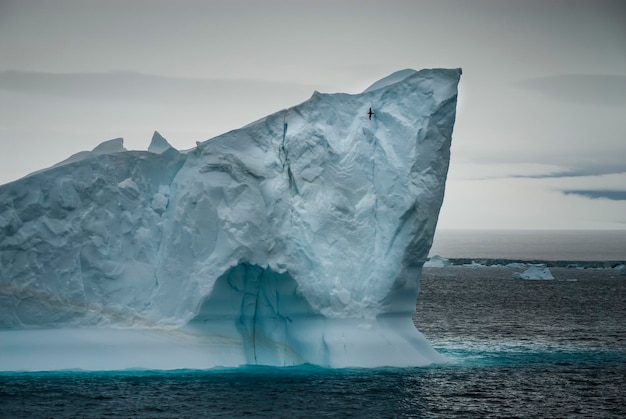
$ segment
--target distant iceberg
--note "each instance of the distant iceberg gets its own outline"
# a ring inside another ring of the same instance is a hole
[[[435,268],[440,268],[453,266],[450,260],[438,255],[435,255],[431,257],[430,256],[429,260],[424,263],[424,267]]]
[[[412,324],[421,269],[430,249],[445,188],[461,69],[405,70],[375,84],[360,95],[314,93],[310,100],[180,152],[156,132],[147,151],[126,151],[121,139],[109,140],[90,152],[82,152],[57,165],[0,187],[0,370],[156,368],[160,369],[229,367],[247,364],[288,365],[307,363],[329,367],[419,366],[444,361]]]
[[[528,267],[525,271],[521,273],[517,272],[513,273],[513,278],[517,279],[534,280],[553,280],[554,278],[549,268],[544,264],[533,264]]]

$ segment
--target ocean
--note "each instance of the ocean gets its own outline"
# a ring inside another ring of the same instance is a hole
[[[393,418],[507,417],[626,417],[626,278],[619,269],[550,268],[556,280],[537,281],[513,279],[513,273],[522,269],[500,266],[454,266],[443,268],[424,268],[413,322],[439,351],[449,357],[450,363],[423,368],[391,369],[353,369],[331,370],[308,366],[289,368],[250,367],[238,369],[202,371],[151,371],[0,373],[0,418],[116,417],[179,418],[219,417],[228,418],[250,417],[295,418],[324,417]],[[623,260],[624,247],[619,250],[613,242],[589,244],[589,254],[565,251],[571,244],[571,235],[566,243],[547,236],[558,247],[537,255],[537,236],[512,250],[506,250],[499,241],[489,247],[487,240],[468,235],[477,245],[464,253],[440,252],[445,257],[478,257],[498,259]],[[441,236],[437,236],[439,249],[446,249]]]

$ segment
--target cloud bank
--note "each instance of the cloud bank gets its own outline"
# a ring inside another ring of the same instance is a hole
[[[616,165],[603,165],[584,167],[575,168],[546,173],[536,174],[515,174],[507,177],[514,178],[541,179],[552,178],[591,177],[626,173],[626,165],[622,164]]]
[[[167,77],[131,72],[85,73],[64,74],[8,70],[0,72],[0,90],[31,94],[74,98],[97,101],[118,101],[142,103],[167,102],[178,104],[198,104],[209,99],[233,97],[272,97],[278,90],[303,99],[311,95],[319,86],[307,85],[288,82],[278,82],[255,80],[201,79]]]
[[[626,190],[618,191],[620,190],[563,190],[562,192],[566,195],[576,195],[592,199],[605,199],[617,201],[626,201]]]
[[[524,88],[536,91],[542,94],[564,102],[573,103],[571,102],[607,106],[626,106],[626,76],[622,75],[614,75],[584,74],[577,75],[572,74],[568,75],[559,75],[533,78],[524,80],[518,84]]]

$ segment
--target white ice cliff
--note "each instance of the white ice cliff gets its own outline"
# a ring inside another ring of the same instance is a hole
[[[314,94],[308,101],[207,141],[186,152],[176,151],[156,132],[147,151],[125,151],[121,139],[108,141],[90,152],[78,153],[61,163],[0,187],[0,370],[160,368],[206,368],[247,364],[290,365],[308,363],[329,367],[419,366],[443,360],[412,324],[421,270],[430,248],[444,194],[454,120],[460,68],[396,72],[360,94]]]

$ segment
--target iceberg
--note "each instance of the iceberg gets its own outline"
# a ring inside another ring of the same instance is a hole
[[[531,264],[523,273],[518,272],[514,272],[512,275],[514,279],[535,280],[553,280],[554,278],[549,268],[544,264]]]
[[[443,197],[449,162],[460,69],[403,70],[375,83],[362,94],[313,94],[309,100],[182,151],[176,150],[156,131],[148,151],[127,151],[121,139],[110,140],[90,152],[81,152],[56,165],[0,187],[0,370],[110,369],[143,368],[165,369],[231,367],[252,364],[283,366],[307,363],[327,367],[421,366],[444,361],[412,323],[421,271],[430,249]]]
[[[423,267],[434,268],[440,268],[449,267],[453,266],[452,262],[448,259],[438,255],[435,255],[431,257],[424,263]]]

